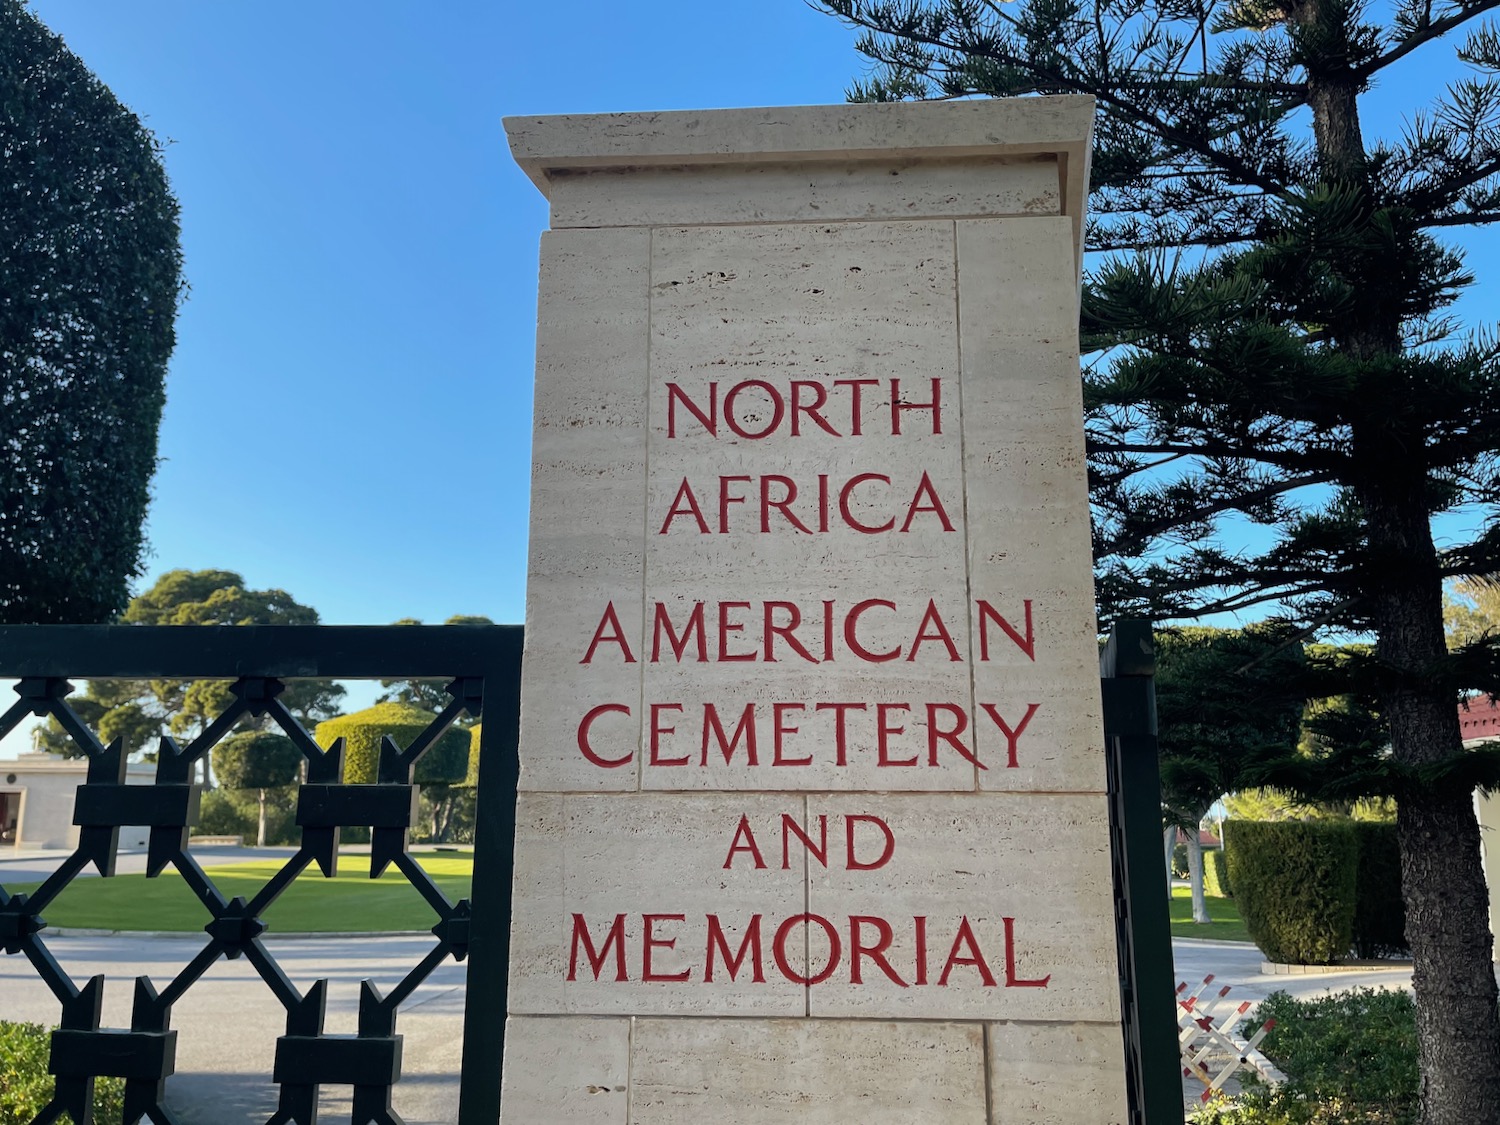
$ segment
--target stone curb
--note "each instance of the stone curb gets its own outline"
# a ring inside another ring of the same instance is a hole
[[[1171,942],[1200,946],[1227,944],[1242,946],[1251,946],[1255,943],[1224,938],[1199,938],[1179,937],[1173,936]]]
[[[1329,965],[1305,965],[1280,963],[1265,961],[1261,962],[1261,973],[1267,975],[1314,975],[1379,971],[1410,971],[1414,963],[1410,960],[1370,960],[1346,962]]]

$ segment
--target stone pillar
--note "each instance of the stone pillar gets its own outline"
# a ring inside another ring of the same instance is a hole
[[[1124,1091],[1077,346],[1078,274],[1092,100],[1036,99],[508,119],[512,151],[552,205],[542,244],[521,772],[503,1118],[507,1125],[960,1125],[1123,1122]]]

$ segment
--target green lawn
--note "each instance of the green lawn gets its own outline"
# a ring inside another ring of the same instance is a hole
[[[1208,924],[1197,924],[1192,921],[1191,895],[1188,887],[1173,887],[1170,908],[1171,932],[1173,937],[1194,938],[1248,942],[1252,941],[1239,916],[1234,900],[1210,895],[1206,897],[1207,911],[1213,922]]]
[[[368,856],[356,854],[341,855],[337,878],[328,881],[314,866],[308,867],[263,916],[272,932],[363,932],[428,930],[439,920],[418,892],[393,866],[375,882],[368,878]],[[149,880],[142,875],[122,875],[110,879],[78,877],[43,913],[50,926],[114,930],[200,932],[210,917],[174,868],[156,878]],[[253,862],[206,867],[205,871],[226,898],[252,898],[282,866],[280,862]],[[452,902],[469,895],[473,864],[472,853],[412,853]],[[7,886],[10,892],[31,892],[36,884]]]

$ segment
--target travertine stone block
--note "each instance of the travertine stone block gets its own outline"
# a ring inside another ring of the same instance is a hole
[[[502,1097],[507,1119],[532,1125],[623,1125],[627,1124],[630,1033],[631,1021],[626,1018],[559,1017],[511,1017],[507,1020]]]
[[[703,1125],[708,1122],[756,1125],[978,1125],[985,1122],[984,1034],[979,1024],[806,1020],[637,1020],[632,1044],[630,1125]]]
[[[1102,792],[1104,781],[1098,695],[1091,685],[1098,672],[1077,340],[1058,314],[1076,301],[1077,281],[1066,253],[1073,234],[1065,219],[1001,220],[956,222],[963,366],[965,477],[969,496],[987,498],[968,507],[969,583],[974,600],[1012,608],[1006,618],[1020,630],[1016,602],[1032,601],[1036,643],[1030,657],[992,630],[992,660],[974,663],[975,700],[997,700],[1014,710],[1039,704],[1022,742],[1027,750],[1016,769],[980,771],[980,789]],[[986,759],[1005,752],[1008,744],[993,725],[980,725],[978,737]],[[1078,685],[1079,691],[1058,691],[1065,684]]]
[[[797,933],[776,944],[776,927],[805,908],[805,864],[797,848],[782,867],[781,818],[803,823],[803,799],[790,795],[557,795],[525,793],[518,802],[509,1005],[511,1013],[793,1015],[805,1014],[805,950]],[[744,817],[766,864],[756,865],[739,829]],[[791,975],[778,970],[782,959]]]
[[[577,749],[577,728],[583,716],[598,705],[639,698],[639,671],[612,657],[614,646],[603,644],[586,665],[590,644],[608,608],[612,606],[621,631],[633,646],[640,644],[644,525],[641,513],[646,474],[649,231],[627,230],[547,232],[542,250],[527,607],[527,646],[522,683],[521,788],[544,790],[636,789],[639,721],[616,712],[603,713],[597,725],[601,756],[625,765],[603,769],[590,764]]]
[[[991,1105],[989,1125],[1124,1125],[1127,1120],[1121,1029],[1117,1024],[1001,1024],[988,1025],[987,1036],[990,1061]]]
[[[624,174],[611,171],[557,177],[550,190],[552,228],[577,227],[845,221],[940,216],[1060,215],[1060,174],[1055,157],[1039,157],[960,162],[923,160],[834,164],[824,163],[695,168],[667,167]],[[900,192],[892,192],[892,177],[900,178]]]
[[[808,910],[831,924],[809,925],[808,976],[815,979],[834,963],[834,972],[810,989],[810,1014],[824,1017],[1116,1020],[1119,1012],[1113,929],[1099,924],[1112,913],[1105,802],[1100,796],[977,795],[867,795],[809,796],[808,825],[817,827],[825,816],[838,842],[855,816],[855,861],[809,864]]]
[[[954,257],[951,223],[911,222],[657,230],[653,235],[650,460],[646,578],[650,654],[645,665],[645,699],[683,705],[673,747],[643,758],[644,789],[974,789],[974,763],[951,753],[928,765],[928,703],[969,707],[968,651]],[[716,733],[705,755],[706,704],[721,726],[753,709],[758,765],[741,749],[728,762]],[[678,658],[673,645],[701,604],[707,639]],[[777,704],[789,729],[779,769],[774,748]],[[941,621],[923,629],[930,602]],[[912,769],[879,764],[917,759]],[[675,632],[657,629],[660,611]]]
[[[1124,1094],[1076,328],[1090,102],[1042,97],[1003,102],[811,107],[508,121],[516,158],[551,200],[553,231],[544,239],[527,644],[514,884],[505,1121],[623,1125],[1119,1125]]]

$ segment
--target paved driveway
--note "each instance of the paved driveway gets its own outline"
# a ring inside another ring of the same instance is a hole
[[[246,961],[218,961],[174,1009],[173,1025],[178,1031],[177,1075],[168,1082],[168,1105],[186,1125],[262,1125],[276,1109],[276,1088],[269,1082],[276,1038],[284,1032],[284,1012]],[[403,1007],[397,1030],[404,1036],[403,1077],[392,1101],[409,1125],[451,1125],[456,1120],[465,968],[450,961],[439,967]],[[328,1032],[355,1032],[359,981],[368,976],[385,992],[434,945],[431,938],[392,936],[349,939],[267,939],[268,947],[297,986],[304,991],[315,978],[329,978]],[[104,1026],[127,1027],[133,977],[147,974],[160,987],[201,948],[201,938],[116,936],[106,937],[53,937],[47,944],[79,983],[98,972],[106,975]],[[0,956],[0,1019],[55,1024],[59,1007],[23,958]],[[349,1090],[325,1088],[322,1109],[336,1121],[350,1119]]]

